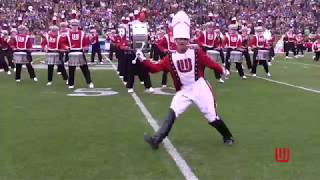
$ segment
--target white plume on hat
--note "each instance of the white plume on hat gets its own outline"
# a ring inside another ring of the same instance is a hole
[[[173,37],[174,39],[181,38],[190,39],[190,26],[191,22],[189,17],[184,11],[180,11],[176,13],[172,20],[173,32]]]

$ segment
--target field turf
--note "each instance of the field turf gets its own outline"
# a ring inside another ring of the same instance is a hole
[[[108,69],[91,71],[96,88],[111,88],[119,94],[110,96],[70,97],[74,90],[69,90],[59,75],[55,74],[52,87],[46,86],[47,71],[43,69],[35,69],[40,82],[35,83],[29,79],[25,68],[22,80],[18,85],[14,80],[14,75],[8,76],[4,73],[0,74],[0,180],[87,180],[126,179],[135,180],[164,179],[185,179],[162,145],[158,151],[153,151],[143,140],[143,132],[153,133],[143,114],[118,77],[114,70]],[[206,69],[206,76],[213,87],[217,98],[219,114],[231,129],[236,143],[230,147],[223,145],[221,137],[206,121],[196,107],[192,106],[177,120],[169,137],[175,147],[199,179],[218,180],[294,180],[312,180],[320,178],[320,133],[319,129],[320,75],[320,64],[311,60],[310,54],[304,58],[285,60],[282,55],[277,56],[276,60],[270,68],[273,82],[249,76],[247,80],[241,80],[235,71],[223,85],[217,83],[211,70]],[[172,97],[145,93],[137,78],[135,86],[136,93],[159,124],[164,120]],[[288,163],[280,163],[275,161],[273,150],[277,148],[290,148],[291,158]],[[76,77],[76,88],[87,88],[79,68]],[[161,74],[152,75],[153,87],[160,87]],[[264,78],[265,75],[260,65],[257,75]],[[40,62],[40,57],[34,56],[35,62]],[[278,83],[288,83],[290,86]]]

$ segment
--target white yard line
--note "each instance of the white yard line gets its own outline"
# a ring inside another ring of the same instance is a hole
[[[314,89],[308,88],[301,86],[294,85],[289,83],[284,82],[275,80],[269,78],[265,78],[260,76],[252,77],[252,75],[247,73],[244,74],[247,76],[249,76],[253,78],[257,78],[265,80],[271,82],[278,84],[284,85],[298,89],[299,89],[310,92],[320,94],[320,90],[316,90]],[[231,71],[236,73],[238,72],[236,71]]]
[[[304,90],[309,92],[316,93],[320,94],[320,90],[317,90],[304,87],[303,86],[299,86],[291,84],[284,82],[279,81],[271,79],[258,76],[255,77],[261,79],[262,79],[267,81],[283,85],[289,86],[295,88]],[[246,74],[247,75],[251,76],[252,75]]]
[[[195,175],[190,167],[177,150],[169,139],[170,138],[166,138],[163,142],[164,147],[165,149],[174,161],[180,171],[187,180],[198,180],[198,177]],[[141,100],[136,94],[137,93],[131,93],[131,95],[140,109],[141,111],[144,115],[147,121],[154,131],[157,131],[159,128],[159,126],[145,106]],[[117,69],[115,65],[108,59],[107,59],[112,65],[114,70],[116,71]]]
[[[289,64],[293,64],[307,66],[315,67],[320,68],[320,63],[319,65],[315,64],[309,64],[297,62],[292,62],[289,60],[278,60],[277,59],[276,64],[280,62],[280,63],[284,63],[284,64],[288,63]]]

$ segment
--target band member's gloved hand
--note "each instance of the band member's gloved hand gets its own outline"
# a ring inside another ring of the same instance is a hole
[[[200,47],[196,44],[189,44],[188,47],[192,49],[199,49]],[[209,46],[205,45],[205,47],[211,47],[213,46]]]
[[[146,58],[141,50],[137,50],[136,52],[136,56],[138,60],[139,59],[142,63],[142,61],[146,60]]]

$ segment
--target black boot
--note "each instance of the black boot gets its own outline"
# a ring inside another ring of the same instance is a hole
[[[209,123],[212,126],[216,128],[219,133],[223,136],[223,140],[224,144],[228,145],[232,145],[234,141],[231,133],[222,119],[218,119],[214,121]]]
[[[144,139],[147,143],[151,145],[152,149],[156,149],[155,150],[159,148],[159,145],[166,136],[168,136],[169,133],[174,123],[176,116],[175,117],[175,112],[171,109],[169,109],[169,112],[167,118],[159,129],[153,137],[148,136],[150,135],[144,134]]]

